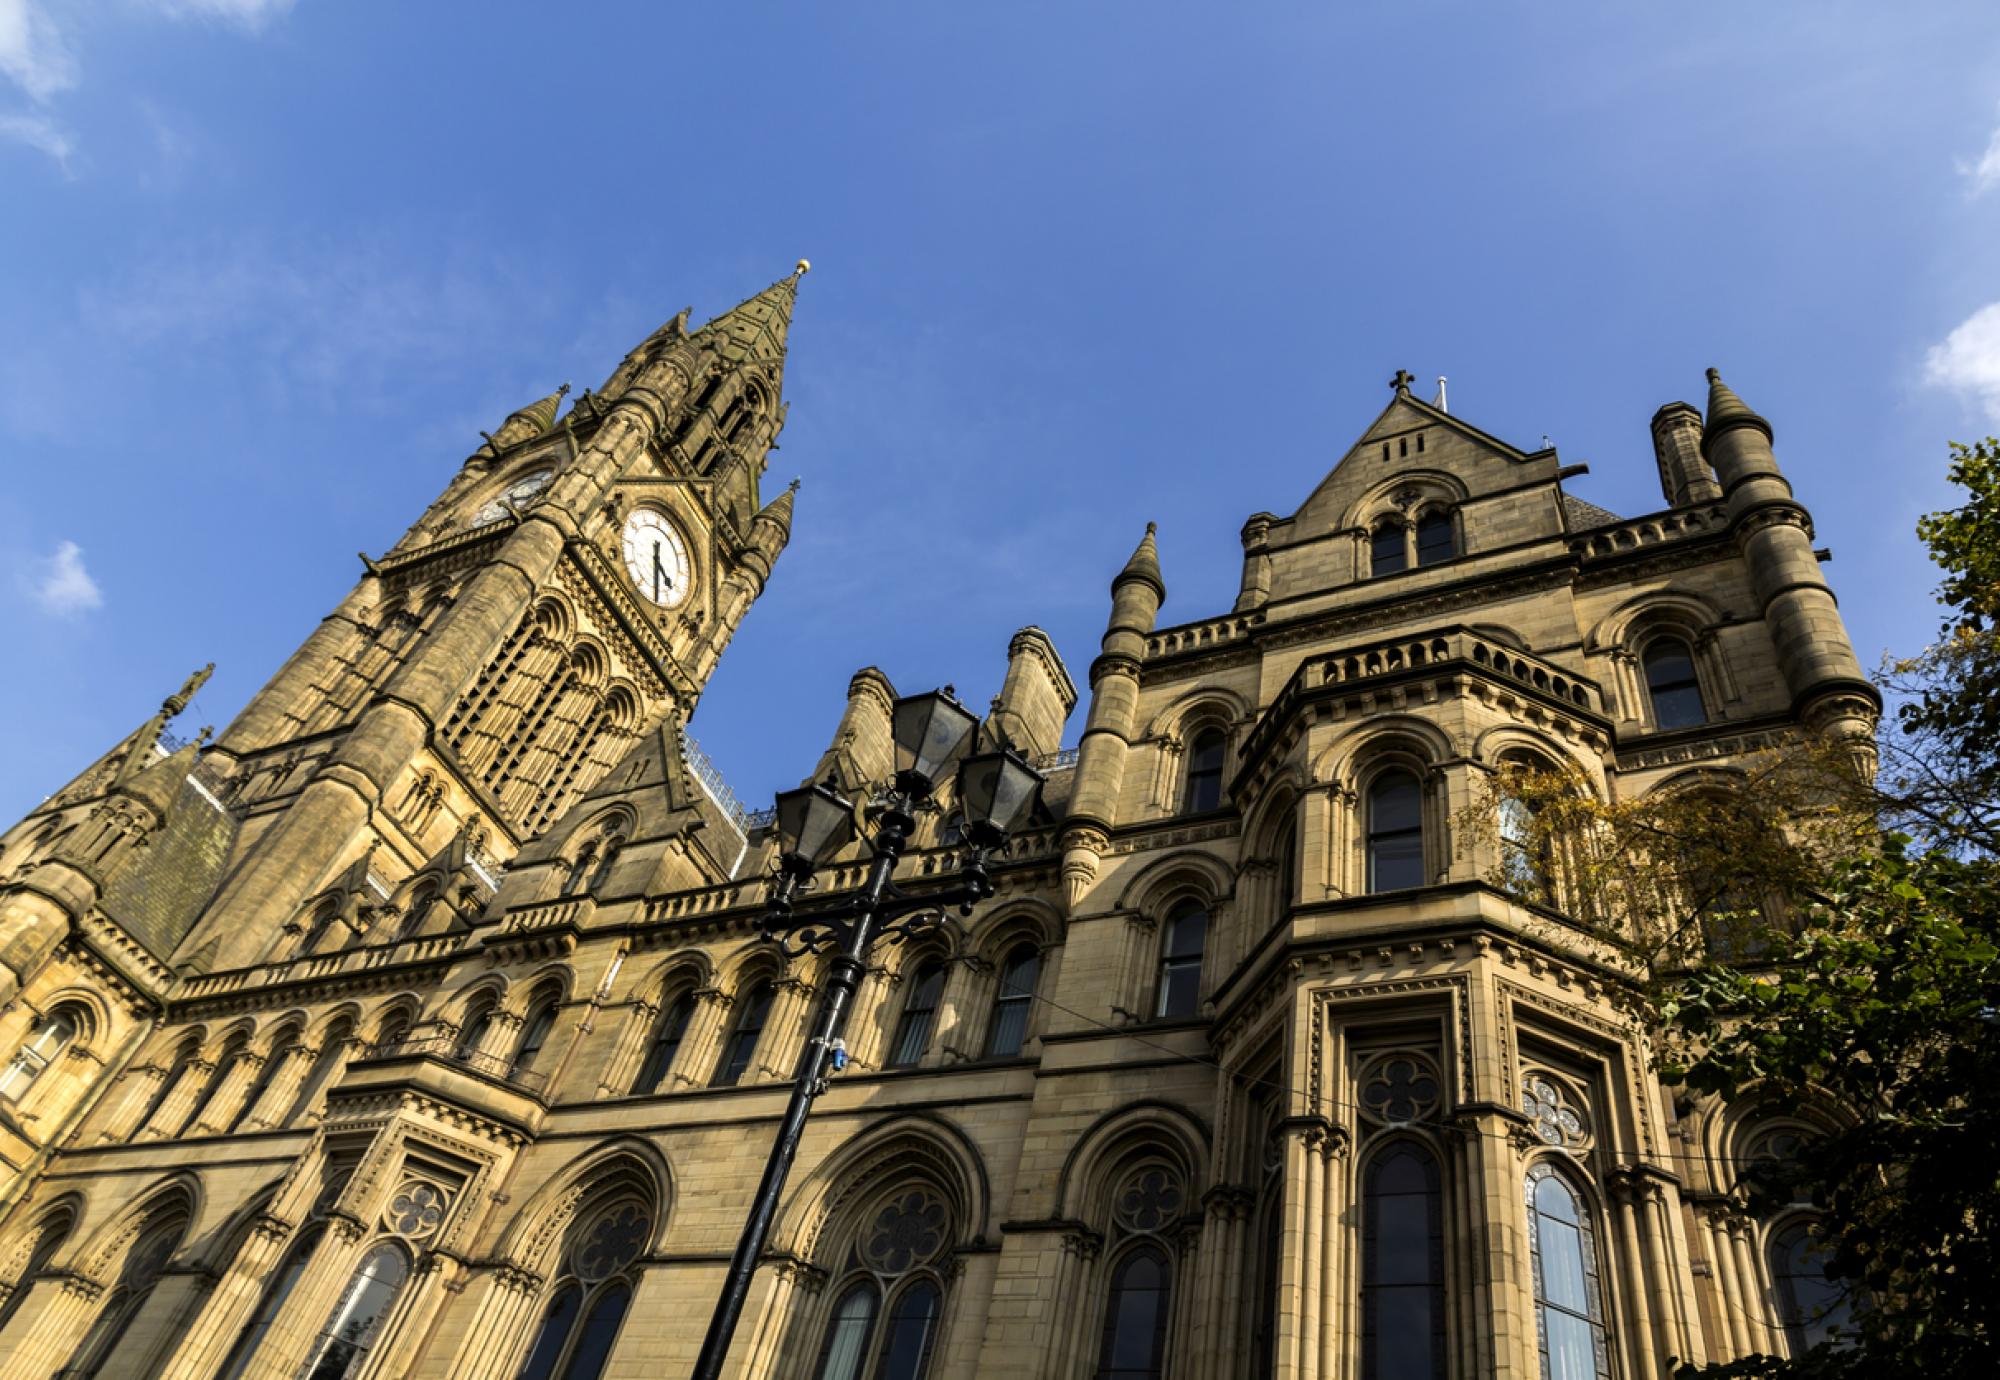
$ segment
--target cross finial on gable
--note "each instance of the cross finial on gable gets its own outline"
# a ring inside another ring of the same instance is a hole
[[[1399,369],[1394,376],[1391,382],[1394,389],[1399,393],[1407,393],[1415,377],[1407,370]]]

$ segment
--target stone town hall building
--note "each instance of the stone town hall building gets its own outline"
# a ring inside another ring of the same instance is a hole
[[[854,1059],[819,1102],[735,1341],[731,1375],[792,1380],[1666,1377],[1670,1358],[1721,1359],[1800,1346],[1819,1300],[1800,1220],[1746,1221],[1729,1195],[1737,1166],[1809,1129],[1795,1117],[1677,1102],[1611,998],[1617,978],[1508,892],[1458,819],[1503,758],[1560,759],[1609,796],[1654,791],[1798,728],[1866,733],[1876,713],[1763,421],[1712,375],[1706,413],[1671,402],[1650,420],[1663,505],[1625,520],[1571,496],[1553,450],[1522,451],[1417,398],[1400,375],[1391,402],[1292,514],[1249,517],[1236,604],[1163,626],[1167,582],[1150,528],[1115,578],[1077,751],[1060,748],[1080,687],[1039,629],[1015,634],[991,722],[1049,770],[1042,807],[995,867],[998,890],[948,942],[879,948],[847,1035]],[[690,1367],[789,1080],[819,972],[757,939],[774,849],[768,821],[739,807],[679,730],[788,542],[794,498],[760,484],[775,435],[797,273],[695,330],[684,313],[639,344],[594,392],[547,398],[508,417],[212,745],[167,735],[200,678],[0,839],[0,1374],[39,1377],[673,1377]],[[816,774],[862,801],[891,774],[886,677],[860,670]],[[948,800],[922,820],[905,876],[952,872],[958,846]],[[848,886],[862,869],[858,846],[823,882]]]

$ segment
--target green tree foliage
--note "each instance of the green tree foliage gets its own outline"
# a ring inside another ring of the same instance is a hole
[[[1835,1339],[1793,1359],[1760,1357],[1681,1371],[1682,1376],[1799,1380],[1887,1375],[1989,1379],[2000,1375],[1995,1229],[2000,1223],[2000,440],[1953,446],[1951,475],[1967,501],[1922,520],[1918,531],[1945,576],[1938,595],[1947,617],[1936,645],[1885,666],[1879,680],[1892,709],[1876,744],[1816,740],[1802,733],[1730,768],[1632,800],[1612,799],[1579,772],[1542,763],[1504,763],[1461,817],[1460,838],[1498,858],[1491,880],[1517,895],[1554,944],[1582,947],[1630,975],[1624,998],[1665,1077],[1689,1096],[1793,1113],[1815,1107],[1835,1129],[1805,1146],[1794,1162],[1754,1165],[1738,1187],[1746,1211],[1762,1216],[1806,1203],[1818,1219],[1826,1273],[1852,1306]]]

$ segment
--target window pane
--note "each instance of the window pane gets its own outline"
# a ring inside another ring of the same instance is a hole
[[[1707,718],[1691,653],[1685,644],[1670,640],[1654,643],[1645,654],[1644,669],[1657,728],[1668,729],[1699,725],[1706,722]]]
[[[622,1280],[616,1280],[602,1289],[585,1317],[577,1345],[563,1374],[562,1380],[597,1380],[607,1362],[631,1298],[631,1288]]]
[[[1189,750],[1187,782],[1183,811],[1190,813],[1215,809],[1221,804],[1221,777],[1226,739],[1220,730],[1208,729],[1197,735]]]
[[[858,1380],[865,1345],[875,1310],[875,1296],[873,1287],[864,1283],[853,1286],[839,1301],[830,1320],[818,1380]]]
[[[552,1380],[556,1365],[567,1342],[581,1303],[581,1289],[574,1285],[567,1285],[556,1294],[544,1316],[544,1321],[517,1380]]]
[[[1368,1359],[1364,1370],[1365,1380],[1410,1380],[1442,1374],[1434,1359],[1432,1291],[1428,1286],[1399,1286],[1379,1289],[1370,1296],[1373,1329],[1368,1338]]]
[[[891,1048],[890,1067],[914,1065],[919,1060],[929,1044],[936,1010],[944,978],[943,965],[928,962],[918,970],[905,1003]]]
[[[1007,959],[1000,979],[989,1041],[988,1054],[999,1057],[1009,1057],[1019,1054],[1024,1041],[1039,968],[1039,953],[1029,945],[1014,950]]]
[[[373,1249],[365,1256],[350,1287],[316,1340],[315,1352],[305,1373],[307,1380],[343,1380],[359,1368],[397,1296],[407,1272],[407,1263],[399,1247],[384,1244]]]
[[[1199,958],[1204,950],[1207,916],[1205,910],[1197,906],[1187,906],[1177,911],[1170,920],[1166,952],[1172,958]]]
[[[772,998],[772,989],[768,984],[759,983],[741,998],[742,1006],[728,1046],[713,1081],[714,1086],[734,1086],[748,1069]]]
[[[1370,791],[1368,827],[1371,835],[1387,835],[1421,828],[1422,802],[1421,789],[1414,775],[1405,771],[1393,771],[1384,774],[1376,780]]]
[[[1795,1356],[1827,1339],[1834,1328],[1848,1323],[1851,1312],[1843,1285],[1827,1276],[1824,1254],[1808,1226],[1800,1225],[1787,1230],[1772,1245],[1772,1263],[1782,1318]]]
[[[1402,529],[1397,526],[1387,526],[1377,530],[1373,536],[1371,558],[1372,573],[1377,576],[1399,572],[1407,569],[1407,557]]]
[[[1372,1162],[1365,1178],[1363,1286],[1363,1380],[1403,1380],[1407,1377],[1442,1377],[1443,1269],[1438,1178],[1434,1159],[1422,1148],[1405,1143]]]
[[[1585,1320],[1551,1309],[1544,1309],[1548,1354],[1548,1380],[1595,1380],[1595,1367],[1592,1328]]]
[[[1163,968],[1158,1015],[1167,1018],[1183,1018],[1195,1015],[1199,1008],[1199,987],[1200,971],[1198,962],[1170,961]]]
[[[920,1280],[905,1289],[892,1306],[882,1344],[875,1380],[920,1380],[926,1371],[935,1331],[939,1300],[937,1289],[929,1281]]]
[[[1419,519],[1416,529],[1417,565],[1426,566],[1454,558],[1456,554],[1452,520],[1447,516],[1432,514]]]
[[[670,1070],[691,1014],[692,996],[685,994],[667,1007],[659,1021],[645,1061],[631,1089],[635,1093],[649,1093],[657,1090]]]
[[[1127,1257],[1114,1276],[1108,1302],[1098,1380],[1159,1380],[1164,1355],[1167,1294],[1170,1278],[1165,1259],[1150,1249],[1142,1249]]]

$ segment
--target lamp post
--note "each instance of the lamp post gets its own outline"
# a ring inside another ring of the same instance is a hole
[[[795,912],[793,904],[818,867],[838,853],[854,835],[854,806],[826,785],[812,784],[778,795],[776,826],[781,843],[780,870],[762,921],[763,931],[793,957],[828,950],[834,952],[809,1034],[797,1064],[790,1096],[693,1372],[694,1380],[718,1380],[811,1106],[825,1086],[824,1078],[875,939],[899,942],[942,924],[947,907],[969,915],[973,904],[994,894],[985,859],[1030,812],[1043,778],[1026,760],[1005,746],[971,756],[979,721],[946,690],[897,700],[891,721],[898,769],[869,843],[872,857],[866,881],[854,892]],[[893,873],[915,826],[913,812],[954,764],[968,850],[958,882],[913,896],[894,885]]]

